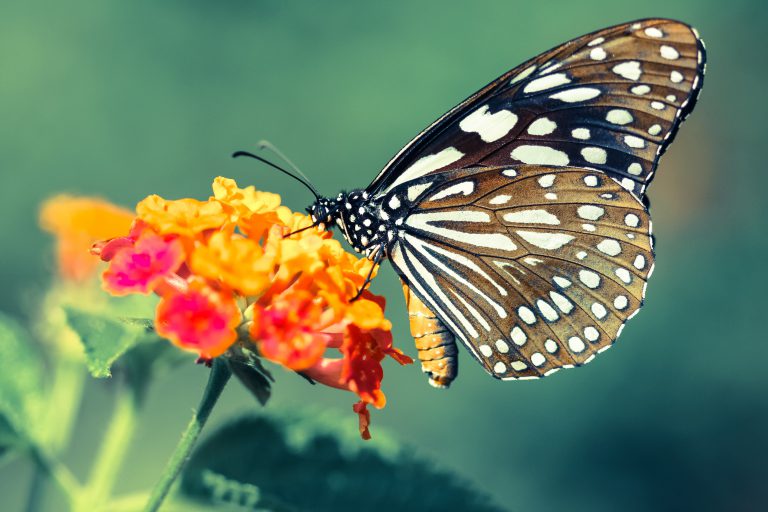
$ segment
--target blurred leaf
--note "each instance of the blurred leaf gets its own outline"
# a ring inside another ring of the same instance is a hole
[[[188,360],[190,356],[172,345],[166,340],[155,334],[151,320],[140,318],[116,318],[104,312],[88,312],[69,307],[66,311],[69,324],[77,333],[82,341],[85,351],[87,366],[92,375],[97,378],[111,377],[113,371],[117,367],[124,371],[127,383],[134,391],[138,399],[143,399],[153,377],[166,371],[183,361]]]
[[[36,441],[42,413],[44,409],[43,362],[37,348],[31,341],[29,336],[17,322],[4,314],[0,314],[0,359],[2,366],[0,373],[0,457],[7,455],[12,448]]]
[[[111,369],[116,360],[137,344],[147,333],[146,327],[133,321],[123,322],[105,313],[97,312],[88,312],[71,307],[65,308],[69,324],[79,336],[84,346],[88,369],[95,378],[104,378],[111,377]]]
[[[452,474],[435,468],[435,463],[417,458],[404,449],[394,448],[380,433],[376,442],[363,444],[358,435],[346,429],[339,429],[322,417],[288,417],[244,416],[219,429],[194,454],[184,473],[181,488],[181,493],[211,505],[228,504],[240,506],[240,510],[299,511],[390,511],[459,510],[471,512],[500,511],[486,497]]]
[[[232,371],[246,388],[254,395],[261,405],[265,405],[271,396],[271,384],[274,380],[271,374],[263,365],[258,355],[240,342],[231,348],[229,354],[229,363]]]

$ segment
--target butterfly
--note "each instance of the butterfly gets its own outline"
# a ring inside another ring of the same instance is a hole
[[[643,303],[654,260],[652,226],[645,194],[661,156],[696,103],[705,71],[705,47],[694,28],[668,19],[647,19],[606,28],[572,40],[539,55],[499,77],[435,121],[398,152],[366,188],[341,193],[335,198],[319,197],[308,209],[315,222],[338,226],[351,246],[378,264],[387,258],[402,279],[411,325],[423,370],[435,387],[446,387],[457,377],[457,338],[491,376],[504,380],[537,378],[587,363],[612,344]]]

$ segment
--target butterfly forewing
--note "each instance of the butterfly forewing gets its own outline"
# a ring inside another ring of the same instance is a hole
[[[643,204],[603,172],[579,168],[524,165],[524,166],[465,169],[409,182],[392,190],[389,196],[412,197],[412,206],[389,253],[392,263],[413,291],[461,340],[492,375],[504,379],[542,376],[562,367],[586,363],[615,340],[626,320],[640,308],[653,262],[650,220]]]
[[[448,169],[527,163],[558,166],[580,166],[600,169],[640,197],[651,178],[659,158],[668,145],[682,120],[692,109],[701,86],[704,68],[704,47],[694,30],[682,23],[670,20],[650,19],[608,28],[565,43],[521,65],[496,80],[442,117],[404,148],[385,168],[368,188],[368,192],[385,192],[407,181]]]

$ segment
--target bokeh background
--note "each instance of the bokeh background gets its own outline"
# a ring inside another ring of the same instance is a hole
[[[390,1],[386,2],[245,0],[231,1],[4,1],[0,18],[0,250],[1,310],[25,318],[50,279],[52,241],[36,225],[38,204],[57,192],[98,195],[129,206],[152,192],[168,197],[208,197],[212,177],[222,174],[281,194],[288,205],[300,210],[312,199],[304,189],[255,162],[229,159],[232,150],[254,148],[257,139],[270,138],[310,175],[324,193],[366,185],[393,153],[429,122],[488,81],[522,61],[565,40],[602,27],[642,17],[673,17],[697,26],[707,43],[710,63],[699,105],[664,158],[650,194],[659,254],[646,305],[615,347],[589,366],[536,382],[496,382],[464,355],[459,379],[448,393],[430,388],[416,367],[386,366],[387,409],[374,412],[374,433],[384,430],[439,466],[457,471],[509,510],[629,511],[658,510],[765,510],[768,493],[768,337],[766,333],[766,184],[766,3],[755,0],[647,0],[643,2]],[[159,473],[206,380],[206,372],[191,363],[156,384],[118,490],[146,489]],[[338,413],[338,422],[355,422],[349,394],[309,387],[297,376],[280,371],[271,407],[299,408],[308,403]],[[86,468],[105,420],[109,390],[90,385],[69,457],[75,469]],[[19,510],[32,468],[18,460],[0,469],[0,509]],[[388,267],[373,288],[388,296],[398,344],[414,356],[398,282]],[[258,406],[238,385],[230,386],[212,422]]]

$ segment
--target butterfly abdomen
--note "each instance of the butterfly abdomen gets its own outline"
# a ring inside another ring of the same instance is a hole
[[[424,303],[411,293],[407,284],[403,283],[403,289],[409,313],[410,327],[422,366],[422,371],[428,375],[430,384],[439,388],[447,388],[456,377],[458,372],[458,355],[454,336],[438,318],[428,309]]]

